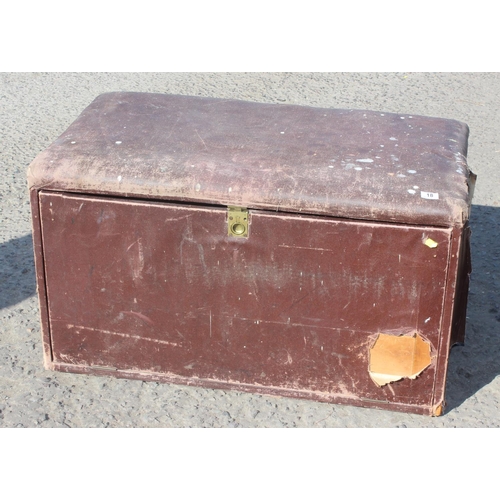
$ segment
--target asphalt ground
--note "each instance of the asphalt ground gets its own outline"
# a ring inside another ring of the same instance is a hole
[[[5,428],[182,427],[237,427],[406,428],[500,427],[500,303],[499,284],[500,184],[498,164],[500,157],[500,75],[496,73],[216,73],[29,73],[0,73],[0,80],[0,211],[0,426]],[[117,90],[167,93],[239,99],[270,103],[286,103],[335,108],[363,109],[451,118],[466,122],[470,128],[468,164],[478,176],[471,216],[473,272],[470,289],[465,346],[452,348],[447,379],[447,405],[443,417],[432,417],[228,391],[45,371],[43,366],[39,314],[36,292],[26,173],[32,159],[58,137],[98,94]]]

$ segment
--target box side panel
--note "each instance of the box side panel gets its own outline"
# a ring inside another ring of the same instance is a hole
[[[445,404],[446,375],[448,366],[449,351],[453,344],[463,342],[464,338],[469,277],[471,271],[469,239],[470,231],[468,225],[464,228],[457,227],[452,230],[450,246],[450,256],[443,308],[440,342],[438,352],[437,369],[434,392],[433,414],[439,415],[443,411]]]
[[[456,293],[454,303],[452,330],[451,347],[455,344],[464,344],[465,340],[466,315],[470,280],[470,275],[472,271],[470,244],[470,236],[471,232],[468,222],[464,228],[462,233],[458,234],[461,239],[458,263],[458,272]]]
[[[38,190],[32,189],[30,192],[30,202],[32,218],[33,242],[35,267],[37,290],[39,305],[42,335],[44,358],[44,363],[47,368],[51,368],[52,358],[52,354],[49,323],[46,290],[44,260],[39,205]]]
[[[260,392],[303,395],[329,401],[355,401],[359,404],[428,408],[432,407],[449,253],[450,229],[375,224],[251,211],[249,238],[228,237],[226,210],[60,194],[44,193],[40,196],[54,362],[60,365],[138,373],[153,373],[170,380],[192,380],[203,385],[226,384],[246,391],[253,387]],[[432,362],[415,379],[405,378],[380,387],[369,375],[370,350],[381,333],[397,336],[419,335],[428,345]]]

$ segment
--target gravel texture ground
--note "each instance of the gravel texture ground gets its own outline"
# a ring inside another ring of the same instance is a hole
[[[500,421],[500,266],[500,172],[497,166],[500,157],[500,74],[494,73],[363,73],[359,74],[329,73],[199,74],[151,73],[46,73],[42,74],[4,73],[0,75],[0,162],[3,172],[0,185],[0,427],[26,427],[417,427],[500,427]],[[468,163],[478,177],[471,219],[473,268],[465,345],[451,351],[447,387],[447,407],[444,415],[436,418],[227,391],[51,372],[43,369],[38,305],[36,294],[26,171],[31,160],[61,134],[90,102],[100,93],[119,90],[169,93],[239,99],[273,103],[288,103],[336,108],[352,108],[453,118],[467,123],[471,129]]]

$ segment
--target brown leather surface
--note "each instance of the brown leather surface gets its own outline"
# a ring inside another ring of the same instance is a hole
[[[234,389],[430,414],[440,413],[443,402],[450,343],[462,341],[470,266],[468,220],[474,178],[466,163],[468,127],[452,120],[369,111],[325,109],[156,94],[112,93],[99,96],[80,116],[29,168],[46,366],[58,370],[101,374]],[[431,364],[417,376],[378,387],[368,374],[370,350],[381,333],[396,336],[419,335],[430,346]],[[249,207],[249,238],[235,238],[227,235],[227,205]]]
[[[34,160],[29,170],[30,187],[141,198],[196,202],[219,205],[238,205],[254,208],[297,213],[324,214],[346,218],[444,226],[460,225],[468,218],[470,202],[468,183],[470,174],[466,163],[468,128],[465,124],[452,120],[369,111],[326,109],[289,105],[264,104],[207,98],[143,93],[118,92],[100,95],[57,140]],[[440,199],[425,199],[425,193],[430,193]]]
[[[360,222],[257,211],[251,213],[250,238],[242,239],[227,236],[225,209],[41,192],[40,203],[53,363],[134,372],[148,380],[155,373],[184,383],[190,379],[204,385],[217,382],[236,389],[266,388],[276,394],[295,395],[334,402],[349,400],[365,404],[367,400],[433,411],[437,358],[442,334],[443,312],[451,229]],[[418,334],[430,344],[433,363],[414,380],[406,379],[378,388],[369,375],[369,352],[381,332],[396,336]],[[435,249],[424,245],[425,238],[431,238],[438,244]]]

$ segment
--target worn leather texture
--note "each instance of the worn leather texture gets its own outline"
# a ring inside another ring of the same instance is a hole
[[[297,213],[318,214],[354,219],[445,226],[462,225],[469,218],[471,174],[466,163],[468,132],[468,125],[454,120],[370,111],[329,109],[290,105],[262,104],[242,101],[148,93],[116,92],[100,95],[57,140],[34,160],[29,169],[29,187],[58,190],[220,205],[239,205],[251,208]]]

